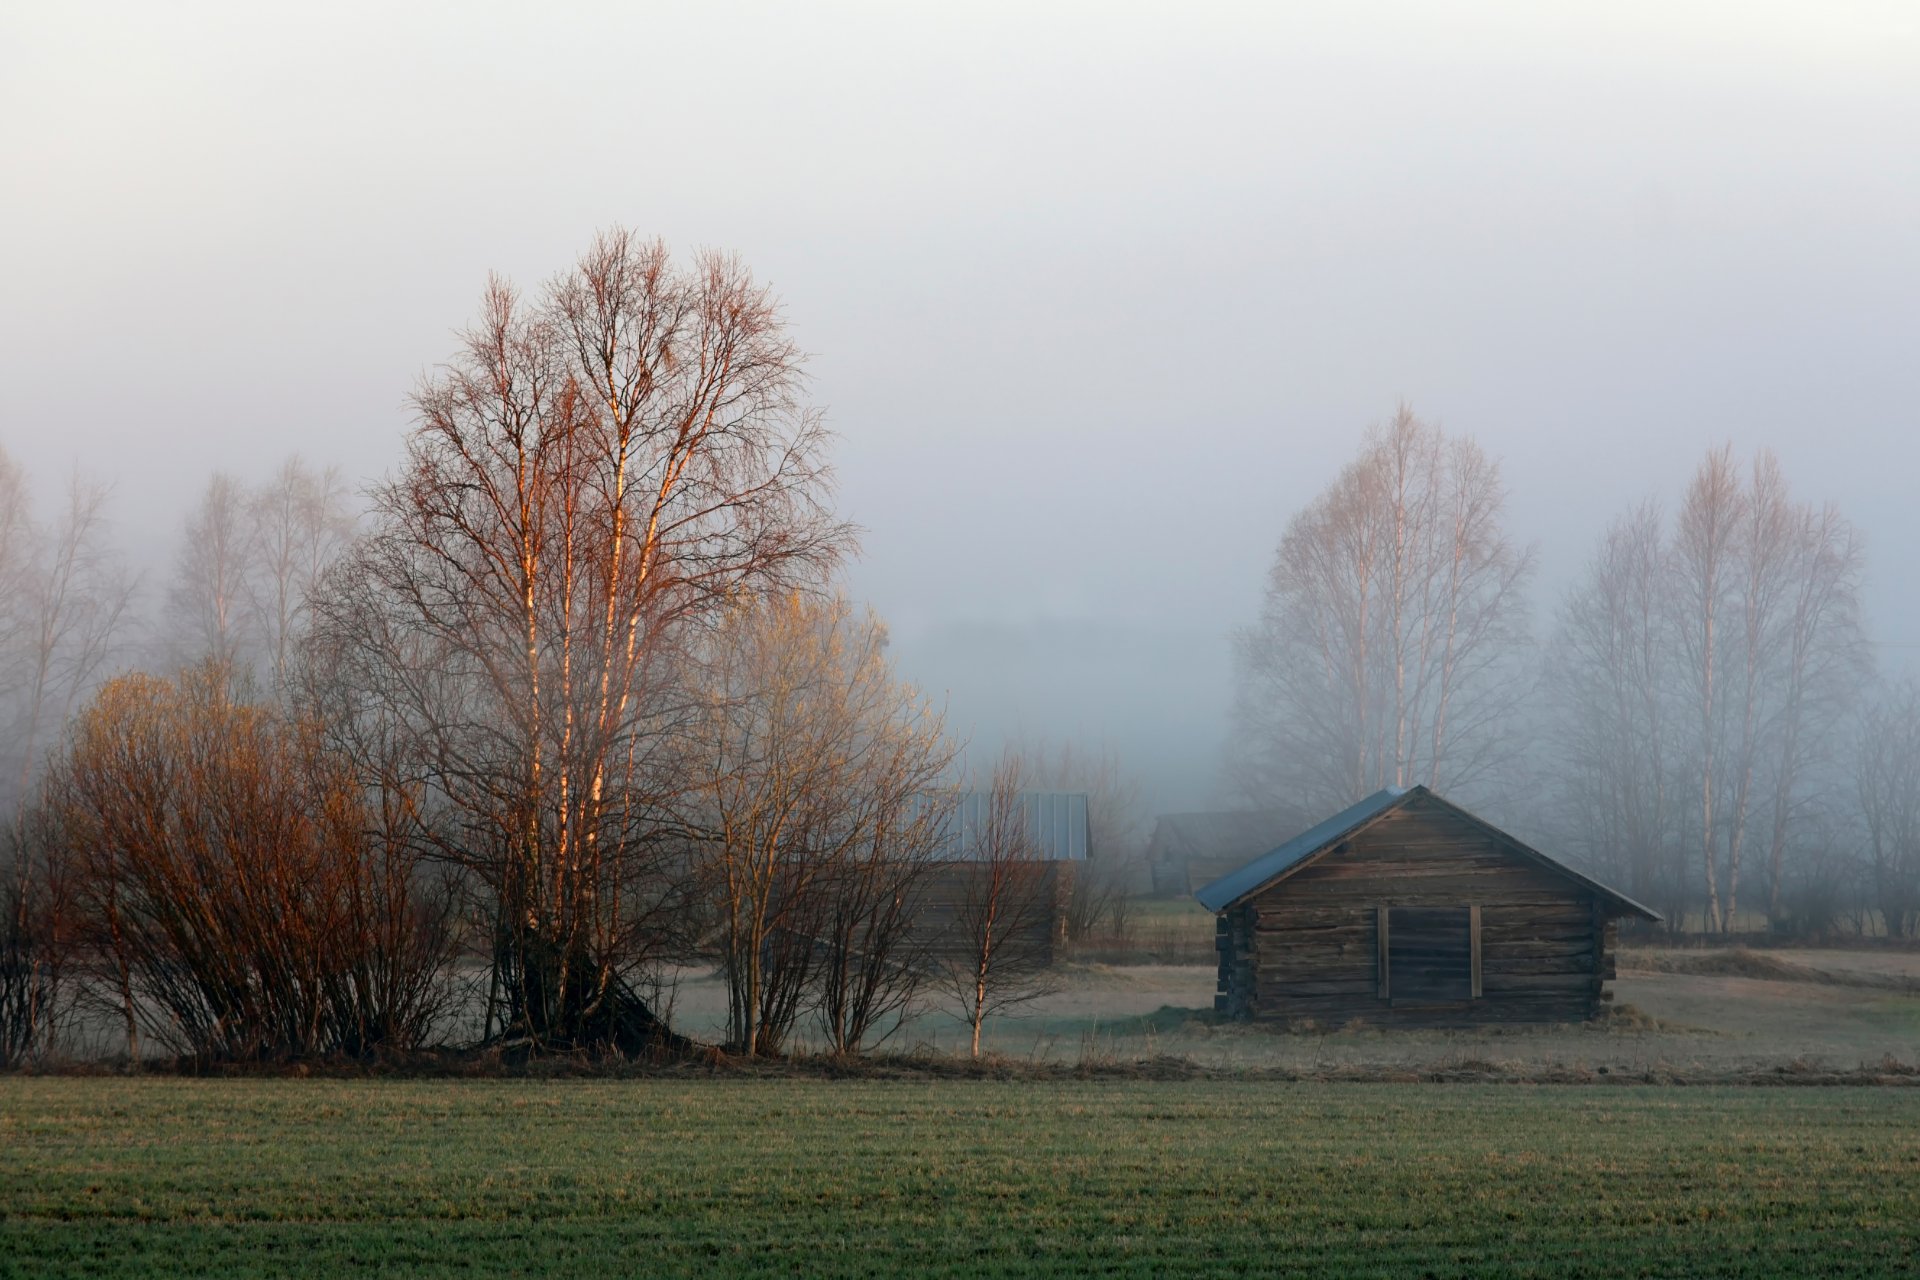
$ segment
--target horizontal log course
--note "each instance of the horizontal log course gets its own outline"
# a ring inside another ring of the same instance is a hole
[[[1362,960],[1371,958],[1375,951],[1375,938],[1367,935],[1348,936],[1335,940],[1302,941],[1297,936],[1282,935],[1261,935],[1247,950],[1269,957],[1292,956],[1324,958],[1346,958]]]
[[[1504,993],[1516,992],[1565,991],[1591,991],[1597,994],[1601,983],[1600,975],[1593,973],[1516,974],[1489,970],[1484,976],[1484,990],[1488,998]]]
[[[1595,950],[1592,937],[1519,937],[1491,938],[1483,933],[1482,952],[1489,963],[1499,959],[1527,959],[1582,956],[1590,956]]]
[[[1264,916],[1248,933],[1261,935],[1276,934],[1307,936],[1319,934],[1337,935],[1348,932],[1370,932],[1373,927],[1372,913],[1364,908],[1343,908],[1335,911]]]
[[[1575,974],[1589,976],[1596,976],[1596,965],[1593,955],[1519,958],[1493,958],[1483,956],[1483,971],[1489,980],[1498,975]]]
[[[1480,912],[1480,942],[1569,942],[1578,940],[1592,946],[1599,936],[1591,922],[1572,919],[1502,919],[1490,923],[1486,909]]]
[[[1432,876],[1418,880],[1376,877],[1310,881],[1299,886],[1299,892],[1287,900],[1294,909],[1375,906],[1450,906],[1477,902],[1509,908],[1589,910],[1585,902],[1561,889],[1532,885],[1501,886],[1472,875]]]
[[[1394,858],[1328,860],[1302,869],[1287,881],[1297,884],[1332,883],[1361,879],[1386,880],[1414,885],[1424,880],[1458,876],[1471,876],[1488,882],[1517,889],[1533,888],[1565,894],[1574,890],[1566,880],[1538,868],[1496,858],[1474,859],[1441,855],[1423,856],[1411,849]]]
[[[1271,979],[1263,973],[1255,987],[1264,996],[1284,1000],[1318,996],[1340,997],[1353,1005],[1363,1000],[1375,997],[1374,983],[1370,980],[1358,981],[1333,980],[1329,981],[1316,981]]]

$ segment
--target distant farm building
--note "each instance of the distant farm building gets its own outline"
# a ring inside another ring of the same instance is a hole
[[[1031,859],[1042,867],[1052,905],[1044,920],[1033,921],[1030,942],[1051,952],[1065,934],[1067,896],[1089,853],[1089,798],[1086,793],[1021,792],[1015,801]],[[992,796],[987,790],[961,793],[945,827],[943,842],[929,855],[933,866],[923,886],[918,926],[939,950],[966,945],[955,933],[956,915],[988,855],[984,837],[990,826]]]
[[[1311,817],[1293,810],[1272,809],[1252,811],[1223,811],[1164,814],[1157,817],[1145,853],[1155,895],[1183,897],[1277,846],[1309,825]]]
[[[1595,1017],[1608,997],[1619,918],[1660,919],[1655,912],[1530,847],[1423,787],[1382,790],[1201,888],[1195,897],[1216,916],[1220,953],[1217,1009],[1232,1017],[1323,1022],[1434,1023],[1572,1021]]]

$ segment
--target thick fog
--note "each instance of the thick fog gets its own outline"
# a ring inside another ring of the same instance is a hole
[[[1920,607],[1909,584],[1920,451],[1920,8],[1888,5],[1499,5],[1157,6],[316,6],[7,6],[0,25],[0,441],[51,498],[72,467],[113,480],[118,535],[160,583],[188,508],[216,468],[257,480],[293,451],[368,482],[395,462],[416,378],[450,353],[492,271],[534,288],[610,224],[738,253],[781,294],[835,431],[840,509],[865,529],[850,585],[892,624],[897,660],[978,744],[1013,736],[1111,743],[1141,777],[1150,810],[1211,802],[1229,692],[1228,633],[1252,618],[1279,532],[1402,400],[1502,461],[1512,533],[1537,545],[1539,626],[1612,515],[1649,493],[1674,499],[1710,444],[1775,449],[1798,495],[1837,501],[1868,538],[1868,631],[1885,666],[1920,657]]]

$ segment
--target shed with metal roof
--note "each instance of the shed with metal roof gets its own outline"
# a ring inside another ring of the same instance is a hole
[[[1422,786],[1382,789],[1198,890],[1196,898],[1216,915],[1220,959],[1216,1008],[1228,1016],[1338,1024],[1356,1020],[1389,1024],[1563,1021],[1592,1019],[1605,1006],[1620,918],[1660,919],[1657,913],[1533,848]]]
[[[1065,931],[1067,898],[1089,854],[1089,798],[1087,793],[1024,791],[1012,797],[1012,831],[997,837],[1005,841],[1009,833],[1018,848],[993,850],[996,796],[989,790],[973,790],[942,798],[949,807],[935,846],[926,854],[929,865],[918,886],[914,930],[934,955],[964,954],[976,946],[977,918],[982,895],[995,880],[990,863],[996,858],[1010,859],[1025,868],[1017,875],[1023,891],[1034,899],[1012,925],[1005,925],[996,945],[1019,948],[1050,963]]]

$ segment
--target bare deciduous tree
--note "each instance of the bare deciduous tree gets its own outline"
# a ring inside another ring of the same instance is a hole
[[[1274,558],[1260,622],[1238,638],[1236,720],[1231,769],[1235,784],[1250,803],[1339,807],[1383,786],[1416,782],[1468,791],[1519,748],[1509,729],[1526,689],[1520,664],[1526,643],[1524,587],[1532,560],[1502,528],[1505,497],[1497,466],[1469,438],[1448,436],[1403,407],[1389,424],[1370,433],[1359,456],[1311,506],[1289,524]]]
[[[927,799],[952,758],[937,717],[912,689],[898,684],[883,654],[887,636],[875,618],[855,614],[844,602],[796,595],[735,606],[716,633],[706,668],[702,754],[692,766],[704,826],[703,868],[717,907],[728,987],[730,1042],[748,1055],[778,1052],[809,1001],[819,1006],[831,1046],[851,1053],[878,1022],[910,1001],[918,967],[910,953],[915,891],[939,826]]]
[[[960,833],[972,859],[964,865],[950,938],[943,940],[943,991],[948,1008],[970,1027],[972,1057],[979,1058],[985,1020],[1052,992],[1053,936],[1059,914],[1056,869],[1044,860],[1021,802],[1027,768],[1017,753],[1007,752],[996,766],[991,779],[987,809],[978,831]]]
[[[44,737],[66,722],[77,700],[91,688],[115,654],[134,591],[134,583],[117,554],[106,545],[105,510],[106,488],[75,477],[70,482],[67,507],[60,522],[40,542],[37,561],[28,571],[22,602],[26,612],[26,664],[18,742],[20,751],[19,794],[25,795],[39,761]]]
[[[671,945],[679,922],[668,840],[678,788],[668,750],[690,711],[676,686],[697,632],[727,600],[817,579],[849,540],[825,512],[824,428],[802,401],[801,357],[784,331],[775,299],[734,259],[710,253],[678,267],[663,247],[618,230],[604,235],[534,303],[496,281],[459,355],[420,389],[405,471],[375,494],[375,525],[316,610],[332,688],[353,690],[356,722],[404,743],[411,766],[452,811],[441,855],[475,871],[492,899],[495,968],[507,1030],[542,1044],[650,1044],[658,1029],[639,992],[640,973]]]
[[[276,691],[286,687],[293,653],[306,624],[308,602],[327,569],[346,551],[354,531],[346,486],[336,469],[314,470],[296,456],[288,459],[273,478],[248,498],[249,572],[243,575],[253,634],[258,637],[268,678]]]
[[[1603,537],[1584,578],[1573,587],[1561,608],[1549,667],[1564,791],[1570,806],[1561,841],[1595,870],[1623,881],[1640,901],[1661,903],[1674,920],[1686,899],[1678,874],[1679,837],[1672,765],[1674,649],[1673,620],[1667,604],[1666,549],[1660,509],[1649,501],[1614,522]]]
[[[222,471],[213,474],[198,504],[187,519],[166,602],[169,650],[176,663],[190,665],[209,658],[234,670],[250,670],[257,641],[248,597],[254,550],[248,497],[240,481]]]
[[[1779,869],[1812,745],[1826,740],[1844,713],[1867,667],[1857,608],[1862,556],[1850,526],[1831,508],[1817,511],[1792,499],[1776,458],[1762,451],[1745,482],[1729,445],[1709,453],[1686,493],[1669,557],[1671,598],[1681,681],[1696,730],[1693,747],[1699,799],[1696,823],[1707,929],[1718,932],[1734,928],[1758,782],[1767,781],[1773,790],[1768,852],[1772,905],[1778,904]]]
[[[0,802],[10,808],[27,794],[46,747],[77,703],[100,678],[120,649],[135,585],[120,556],[107,544],[106,488],[75,475],[69,482],[64,509],[48,524],[33,521],[17,472],[11,486],[0,467],[0,574],[8,591],[0,612],[0,701],[7,715],[8,772],[0,783]]]
[[[933,973],[933,938],[920,926],[925,887],[951,806],[950,796],[936,788],[937,774],[951,762],[951,750],[943,745],[933,751],[941,757],[938,770],[926,750],[908,748],[894,765],[881,770],[881,787],[869,804],[874,817],[866,843],[841,858],[823,892],[823,908],[817,913],[820,957],[814,976],[813,1008],[827,1049],[839,1056],[858,1054],[890,1039],[918,1010],[923,990]]]
[[[1920,937],[1920,687],[1908,682],[1887,690],[1862,717],[1856,745],[1855,780],[1858,808],[1864,830],[1869,889],[1887,934],[1893,937]]]
[[[1836,777],[1819,763],[1835,756],[1836,739],[1869,668],[1858,609],[1863,557],[1852,528],[1836,510],[1795,501],[1775,458],[1762,452],[1745,476],[1729,447],[1708,454],[1687,489],[1670,539],[1663,537],[1658,508],[1645,504],[1609,530],[1588,573],[1562,607],[1552,683],[1571,820],[1563,838],[1575,849],[1585,845],[1595,866],[1626,873],[1636,892],[1658,896],[1676,921],[1696,903],[1710,932],[1734,928],[1742,877],[1755,841],[1763,841],[1770,916],[1781,920],[1786,853],[1800,834],[1817,846],[1824,838],[1811,828],[1818,809],[1831,809]],[[1681,846],[1690,844],[1692,872],[1679,874]],[[1607,865],[1615,853],[1627,859],[1622,869]]]

